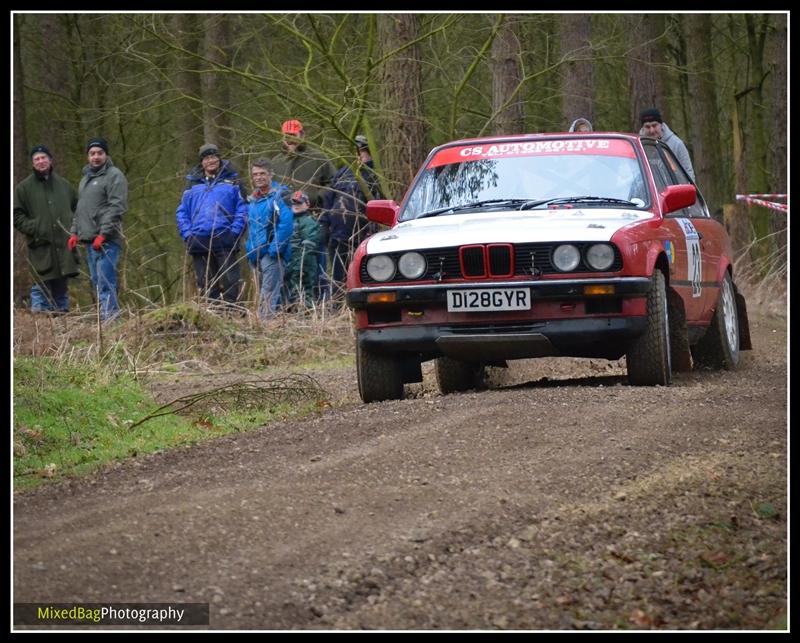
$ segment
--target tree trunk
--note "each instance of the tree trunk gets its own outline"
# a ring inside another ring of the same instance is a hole
[[[769,175],[769,192],[787,194],[787,122],[788,118],[787,101],[787,22],[785,14],[774,14],[773,19],[773,28],[769,33],[767,39],[767,63],[770,69],[769,81],[771,104],[771,120],[773,131],[768,161]],[[776,235],[776,241],[780,249],[787,246],[787,215],[772,211],[772,230]]]
[[[26,128],[26,120],[24,94],[24,70],[21,63],[20,40],[20,32],[21,24],[24,18],[21,14],[14,14],[13,19],[14,32],[13,43],[14,101],[13,113],[14,123],[13,139],[14,159],[14,181],[15,185],[25,178],[30,172],[31,168]],[[13,297],[16,305],[22,305],[22,299],[30,288],[32,282],[27,265],[26,242],[24,235],[15,230],[13,237]]]
[[[591,16],[587,14],[562,14],[560,18],[559,26],[561,57],[568,61],[561,68],[562,110],[566,130],[576,118],[583,117],[594,123],[594,91],[591,34]]]
[[[697,182],[707,202],[712,215],[722,223],[722,209],[725,198],[722,188],[720,139],[719,130],[719,111],[714,80],[714,60],[709,35],[711,31],[711,16],[707,14],[690,14],[684,17],[687,37],[688,85],[688,100],[691,114],[690,129],[694,153],[692,160]]]
[[[178,172],[180,177],[197,162],[198,150],[203,143],[203,124],[202,107],[195,101],[201,98],[202,92],[199,74],[195,71],[197,66],[196,60],[187,53],[177,55],[178,71],[175,78],[178,91],[185,97],[179,102],[180,108],[175,111],[175,123],[179,148],[178,163]],[[197,53],[199,46],[199,23],[197,14],[179,13],[174,15],[174,27],[179,47],[188,52]]]
[[[205,36],[203,44],[204,57],[209,61],[209,70],[203,74],[202,79],[204,114],[204,142],[211,142],[216,144],[223,155],[229,154],[232,140],[229,116],[225,110],[230,106],[230,94],[226,73],[214,69],[214,64],[228,64],[227,45],[231,42],[229,16],[222,14],[212,14],[205,17]]]
[[[667,95],[665,71],[658,66],[665,62],[665,57],[663,41],[665,32],[665,19],[663,14],[633,15],[624,16],[625,31],[628,35],[627,65],[629,82],[631,131],[638,132],[641,125],[639,117],[642,110],[650,107],[665,108]]]
[[[426,130],[422,110],[422,73],[421,56],[418,45],[414,44],[391,56],[384,62],[380,92],[381,112],[390,115],[381,121],[383,167],[390,192],[389,197],[399,199],[407,188],[427,153]],[[382,49],[381,54],[385,55],[402,47],[417,37],[419,16],[415,14],[378,14],[377,19],[379,39]]]
[[[522,81],[520,30],[520,20],[518,16],[510,15],[505,20],[492,44],[493,109],[495,117],[495,126],[494,130],[496,134],[517,134],[525,131],[525,118],[523,102],[520,97],[519,88]]]
[[[787,122],[788,118],[787,91],[787,20],[785,14],[775,14],[773,18],[773,29],[769,32],[767,42],[767,61],[770,71],[768,81],[770,89],[771,107],[771,152],[769,160],[770,186],[770,191],[777,193],[786,193],[787,185]]]

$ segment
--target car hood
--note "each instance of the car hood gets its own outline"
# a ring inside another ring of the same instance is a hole
[[[516,243],[574,241],[609,241],[615,232],[626,225],[653,218],[653,214],[648,211],[603,208],[581,209],[575,208],[537,211],[483,212],[447,215],[403,222],[391,229],[374,235],[368,240],[367,253],[372,254],[486,243]]]

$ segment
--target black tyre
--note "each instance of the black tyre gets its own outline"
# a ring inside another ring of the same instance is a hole
[[[484,367],[478,364],[456,360],[448,357],[440,357],[435,360],[435,370],[439,388],[442,394],[465,391],[482,387],[484,371]]]
[[[628,379],[631,384],[647,386],[658,385],[669,385],[671,381],[671,355],[668,310],[665,279],[662,272],[656,268],[651,279],[651,287],[647,297],[647,326],[642,334],[630,343],[626,355]]]
[[[357,341],[356,351],[357,371],[357,377],[360,397],[365,403],[388,400],[402,399],[404,388],[400,364],[390,356],[370,352],[362,348]]]
[[[710,367],[715,369],[734,370],[738,367],[740,353],[740,332],[738,314],[734,287],[730,276],[727,272],[721,286],[717,307],[707,332],[693,348],[693,357],[698,365]]]

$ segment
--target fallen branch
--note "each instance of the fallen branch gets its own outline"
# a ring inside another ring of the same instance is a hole
[[[308,375],[294,374],[284,378],[249,380],[243,380],[202,392],[182,396],[159,407],[141,419],[130,425],[129,429],[133,429],[147,421],[159,417],[177,413],[204,401],[211,401],[222,406],[232,403],[241,404],[256,404],[263,407],[265,398],[271,404],[302,399],[319,399],[326,393],[314,378]]]

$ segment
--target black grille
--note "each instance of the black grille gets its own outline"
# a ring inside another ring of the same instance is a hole
[[[468,246],[461,249],[469,258],[468,275],[462,272],[459,247],[442,248],[418,251],[425,257],[427,265],[425,274],[416,281],[446,281],[468,277],[475,278],[489,274],[493,277],[511,276],[512,267],[514,276],[532,276],[561,273],[552,264],[551,259],[553,251],[560,243],[527,243],[523,244],[488,244],[489,270],[485,270],[483,246]],[[585,251],[592,243],[584,242],[574,242],[581,253],[581,260],[574,272],[595,272],[586,265],[583,258]],[[622,255],[614,245],[615,260],[607,272],[618,272],[623,268]],[[362,283],[375,283],[366,272],[366,257],[359,266]],[[391,282],[408,282],[398,271]],[[396,262],[403,253],[389,253]]]
[[[484,246],[470,246],[461,249],[462,267],[464,277],[481,277],[486,276],[486,271],[484,263]]]
[[[489,267],[489,274],[493,277],[508,277],[512,276],[512,246],[510,245],[488,245]]]

